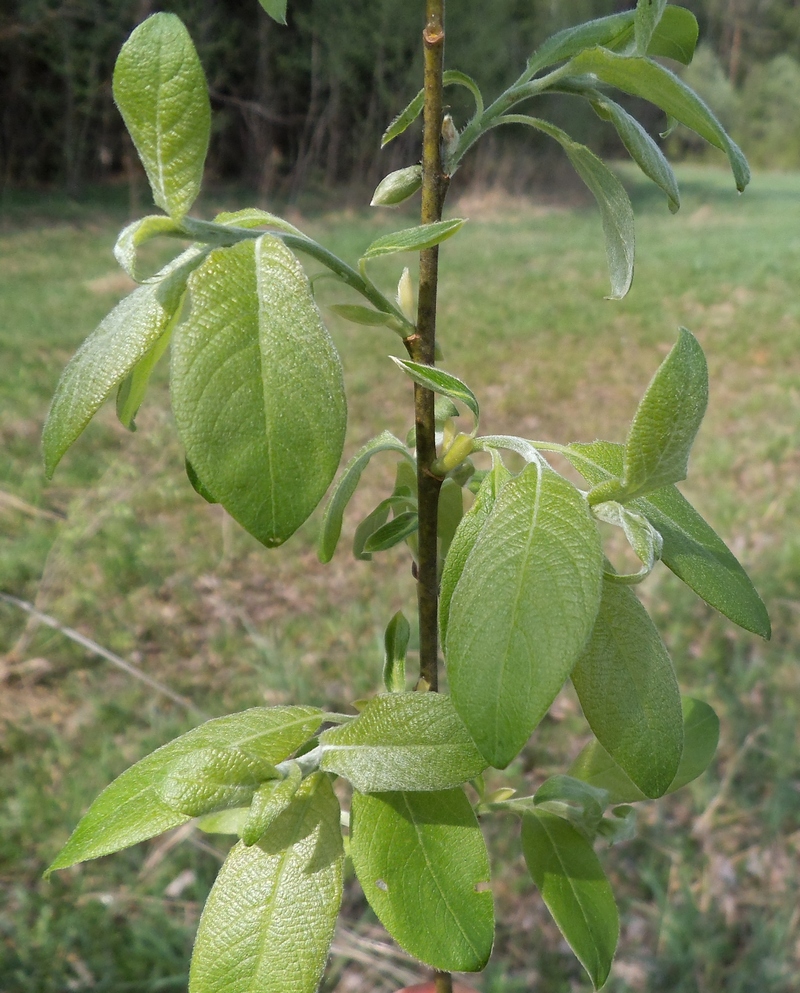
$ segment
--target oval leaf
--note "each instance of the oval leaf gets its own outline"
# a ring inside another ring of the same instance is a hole
[[[445,652],[453,701],[474,740],[490,764],[503,769],[520,750],[561,689],[591,631],[600,601],[602,558],[599,533],[584,500],[574,486],[548,468],[533,463],[504,486],[459,578],[450,605]]]
[[[372,909],[395,940],[411,955],[440,970],[481,971],[489,958],[493,940],[494,924],[488,855],[477,819],[462,789],[434,793],[390,792],[372,796],[353,793],[351,817],[351,854],[356,874]]]
[[[257,844],[247,848],[242,842],[233,847],[214,884],[201,917],[194,948],[189,983],[191,993],[314,993],[321,980],[342,898],[344,854],[339,824],[340,808],[327,777],[317,773],[304,781],[287,808],[275,819]]]
[[[672,662],[654,625],[642,604],[628,587],[606,582],[598,615],[590,640],[573,669],[572,678],[584,713],[596,737],[641,791],[648,797],[658,797],[666,792],[675,776],[683,750],[683,724],[679,689]]]
[[[383,679],[387,692],[392,693],[405,692],[406,676],[406,654],[411,633],[409,623],[402,611],[398,611],[393,617],[387,626],[384,638],[384,662]]]
[[[150,17],[136,28],[120,52],[113,74],[113,94],[149,179],[155,203],[172,217],[180,219],[187,213],[199,193],[209,140],[211,116],[207,86],[202,67],[188,32],[175,14],[158,13]]]
[[[389,234],[376,239],[368,248],[362,257],[362,261],[392,254],[411,251],[416,252],[435,246],[457,233],[464,224],[466,220],[457,218],[449,220],[431,223]]]
[[[344,439],[346,411],[340,360],[313,301],[306,275],[290,251],[278,240],[266,234],[257,240],[214,251],[192,279],[192,311],[173,336],[172,403],[187,456],[204,485],[242,526],[268,547],[281,544],[309,517],[326,490],[338,466]]]
[[[372,206],[393,206],[398,205],[410,197],[420,189],[422,184],[422,165],[415,165],[394,171],[388,175],[380,182],[373,195],[370,204]]]
[[[188,820],[198,812],[195,801],[204,796],[209,812],[217,805],[236,807],[249,801],[260,782],[271,777],[270,767],[283,760],[307,740],[321,723],[322,712],[313,707],[277,707],[253,709],[207,722],[163,746],[128,769],[100,794],[79,823],[69,840],[47,871],[52,871],[119,850],[156,835]],[[166,798],[188,801],[184,810],[171,805]]]
[[[612,891],[601,865],[589,842],[571,825],[561,818],[542,811],[525,812],[522,829],[522,847],[528,869],[550,913],[575,954],[588,973],[596,990],[602,987],[608,977],[619,935],[619,918]]]
[[[480,412],[479,404],[476,397],[466,384],[456,377],[438,368],[409,360],[405,360],[392,356],[392,360],[417,384],[442,396],[464,403],[472,413],[475,419],[476,429],[479,422]]]
[[[359,792],[377,792],[389,790],[427,791],[449,789],[473,778],[484,770],[487,764],[475,746],[449,697],[438,694],[412,692],[381,695],[369,702],[357,718],[345,725],[325,731],[321,737],[322,756],[319,768],[347,778]]]
[[[417,532],[419,528],[419,519],[416,511],[405,511],[381,526],[371,533],[364,543],[362,551],[368,555],[373,553],[387,550],[395,546]]]

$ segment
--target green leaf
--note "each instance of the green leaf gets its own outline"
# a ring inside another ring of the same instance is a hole
[[[556,775],[548,778],[536,792],[533,798],[534,803],[538,808],[547,805],[551,812],[564,816],[590,840],[594,838],[610,796],[605,790],[594,787],[579,779],[566,775]]]
[[[136,28],[120,52],[113,74],[113,90],[114,98],[146,171],[156,204],[172,217],[180,219],[187,213],[199,193],[210,134],[211,112],[205,76],[190,36],[178,17],[173,14],[159,13],[150,17]]]
[[[479,422],[480,412],[479,404],[476,397],[466,384],[456,377],[438,368],[409,360],[405,360],[392,356],[392,360],[417,384],[442,396],[464,403],[472,413],[475,419],[476,430]]]
[[[472,506],[463,516],[447,552],[441,577],[439,607],[439,621],[441,644],[446,643],[448,621],[451,600],[468,558],[494,506],[500,491],[511,476],[499,457],[493,455],[493,467],[483,479],[480,489]]]
[[[638,0],[634,16],[634,30],[637,55],[646,56],[648,52],[650,43],[667,5],[667,0]]]
[[[120,302],[83,343],[65,368],[59,381],[44,428],[42,440],[46,475],[50,478],[63,455],[79,436],[96,412],[118,384],[124,380],[160,339],[169,333],[179,318],[188,276],[203,260],[205,254],[195,249],[190,249],[159,273],[158,280],[138,288]]]
[[[189,993],[314,993],[321,980],[342,898],[344,854],[339,824],[339,805],[327,777],[316,773],[303,782],[289,806],[275,819],[258,843],[249,848],[240,843],[231,850],[208,897],[199,925],[191,964]]]
[[[262,7],[267,14],[281,25],[286,25],[287,0],[259,0]]]
[[[625,147],[642,172],[664,191],[667,196],[670,210],[674,213],[680,208],[680,198],[677,181],[669,163],[656,143],[638,121],[615,102],[599,94],[591,99],[592,105],[599,117],[613,123]]]
[[[457,85],[469,90],[473,97],[475,102],[475,112],[474,116],[477,120],[483,114],[484,108],[483,98],[479,87],[476,81],[471,77],[461,71],[449,69],[445,71],[443,75],[443,86]]]
[[[588,973],[596,990],[602,987],[607,980],[619,936],[619,919],[612,891],[601,865],[590,844],[575,828],[562,819],[546,812],[530,811],[523,816],[522,837],[523,853],[530,873],[550,913],[575,954]]]
[[[254,844],[261,838],[276,819],[292,802],[302,782],[302,771],[299,764],[291,762],[289,774],[283,779],[276,779],[263,783],[255,792],[245,821],[241,830],[242,841],[248,847]]]
[[[388,143],[401,134],[417,119],[421,113],[424,105],[424,90],[420,90],[419,92],[403,111],[394,119],[382,137],[381,144],[381,148],[385,147]]]
[[[444,221],[436,222],[392,233],[378,238],[367,248],[362,257],[362,262],[383,256],[405,252],[416,252],[433,247],[456,234],[464,224],[466,220],[457,218]]]
[[[422,168],[419,164],[394,171],[386,176],[379,184],[375,190],[370,202],[370,206],[396,206],[408,199],[422,187]]]
[[[668,486],[631,502],[631,507],[646,517],[661,535],[663,540],[661,561],[710,605],[742,627],[766,638],[770,638],[770,623],[766,608],[741,565],[720,538],[674,486]],[[622,474],[624,449],[622,445],[601,441],[590,443],[572,443],[564,453],[578,471],[592,484],[599,485]]]
[[[628,587],[605,582],[600,608],[591,637],[572,672],[572,679],[586,718],[596,737],[641,791],[648,797],[658,797],[666,792],[676,773],[683,749],[683,724],[679,689],[671,659],[650,617],[634,593]]]
[[[277,707],[253,709],[207,722],[163,746],[128,769],[105,789],[92,804],[46,873],[128,847],[187,821],[193,816],[227,806],[234,807],[249,801],[259,784],[275,775],[273,766],[284,759],[305,742],[321,723],[322,711],[311,707]]]
[[[524,115],[503,115],[496,123],[524,124],[548,134],[560,143],[574,167],[594,196],[600,209],[605,238],[607,260],[611,279],[611,299],[620,299],[626,295],[632,283],[635,246],[634,217],[630,200],[623,186],[611,170],[592,152],[585,146],[572,140],[565,132],[546,121]]]
[[[121,424],[131,431],[136,431],[135,418],[145,397],[150,378],[155,367],[165,352],[169,344],[172,332],[169,330],[161,336],[147,353],[134,367],[128,375],[119,384],[117,388],[116,409],[117,416]]]
[[[370,561],[372,555],[365,553],[364,548],[367,541],[377,530],[385,524],[393,507],[405,508],[405,501],[390,497],[382,501],[359,523],[354,534],[353,545],[353,555],[357,560]]]
[[[351,816],[351,854],[355,870],[369,904],[391,935],[407,952],[439,970],[479,971],[485,966],[491,951],[494,929],[492,897],[489,887],[490,869],[485,843],[471,806],[461,788],[440,792],[389,792],[376,795],[353,794]]]
[[[211,504],[218,504],[219,502],[203,483],[198,476],[194,468],[188,460],[185,460],[185,469],[190,483],[197,493],[207,502]]]
[[[681,701],[684,731],[683,749],[680,764],[666,793],[674,792],[701,775],[713,760],[719,738],[719,720],[709,704],[684,696]],[[607,792],[612,803],[627,803],[647,800],[646,796],[631,780],[598,741],[594,740],[581,751],[570,770],[571,775]]]
[[[220,212],[214,217],[213,226],[225,226],[247,230],[255,228],[268,228],[295,234],[302,236],[302,232],[298,228],[279,216],[258,208],[247,208],[232,212]],[[210,227],[209,222],[198,221],[193,219],[188,219],[194,226],[199,225],[200,227],[193,227],[196,233]]]
[[[402,611],[398,611],[392,618],[386,629],[384,639],[385,652],[384,659],[383,679],[387,692],[392,693],[404,692],[406,687],[406,654],[410,637],[410,625]]]
[[[666,68],[650,59],[621,56],[602,48],[594,48],[575,57],[569,65],[575,74],[594,73],[601,81],[632,95],[646,99],[726,153],[736,182],[737,190],[743,191],[750,179],[749,167],[739,147],[732,141],[711,111],[691,89]]]
[[[340,360],[312,299],[307,278],[294,256],[278,239],[267,235],[213,252],[191,280],[192,311],[173,333],[172,400],[178,429],[189,460],[207,488],[245,529],[267,546],[280,545],[310,516],[329,484],[339,464],[345,432],[346,409]]]
[[[608,581],[629,584],[639,583],[648,576],[661,556],[663,541],[661,536],[645,517],[613,501],[598,504],[592,508],[596,517],[623,530],[630,546],[642,563],[642,567],[637,573],[620,575],[613,571],[606,570],[604,578]]]
[[[118,238],[114,248],[114,255],[121,268],[134,280],[142,282],[137,266],[137,249],[143,244],[157,237],[163,236],[188,239],[188,234],[182,225],[171,218],[160,215],[151,215],[130,224],[123,229]]]
[[[602,561],[599,533],[584,500],[575,487],[546,466],[534,462],[504,486],[466,562],[450,602],[445,653],[453,701],[474,740],[490,764],[503,769],[520,750],[561,689],[591,631],[600,602]]]
[[[469,780],[484,770],[487,764],[476,748],[448,696],[434,693],[409,692],[384,694],[371,700],[357,718],[345,725],[325,731],[320,739],[322,751],[320,768],[347,778],[359,792],[378,792],[392,790],[428,791],[449,789]]]
[[[393,315],[380,312],[371,308],[358,305],[341,304],[329,305],[330,310],[346,320],[360,325],[371,326],[385,326],[393,320]]]
[[[654,57],[665,57],[670,58],[684,65],[689,65],[694,55],[699,35],[699,26],[695,16],[691,11],[679,6],[667,5],[647,48],[647,55]]]
[[[437,528],[440,562],[444,562],[456,531],[463,517],[463,490],[461,485],[452,478],[446,478],[440,488],[437,513]]]
[[[514,452],[522,457],[526,463],[532,463],[542,466],[547,466],[546,460],[530,441],[514,436],[484,436],[476,439],[476,448],[490,451],[500,449]]]
[[[612,845],[631,840],[636,837],[637,829],[636,809],[625,804],[614,808],[609,816],[603,818],[598,827],[598,834],[604,838],[608,845]]]
[[[418,515],[416,511],[405,511],[371,533],[364,543],[363,550],[366,554],[370,554],[390,549],[418,531],[419,525]]]
[[[249,814],[249,807],[236,807],[206,815],[197,819],[196,824],[199,830],[209,834],[215,834],[240,835]]]
[[[318,555],[321,562],[326,563],[330,561],[333,555],[341,533],[344,510],[355,492],[363,472],[374,455],[383,451],[397,451],[413,464],[412,458],[405,445],[387,430],[370,441],[350,460],[335,487],[324,512],[319,543]]]

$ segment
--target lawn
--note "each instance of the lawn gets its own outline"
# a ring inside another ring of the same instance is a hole
[[[46,485],[37,446],[41,427],[60,369],[85,335],[129,288],[110,252],[126,213],[111,201],[76,207],[42,199],[7,209],[0,230],[0,587],[88,637],[190,702],[186,707],[6,603],[0,601],[0,742],[3,801],[0,807],[0,989],[13,993],[184,990],[193,927],[228,842],[191,828],[40,881],[41,874],[95,794],[131,762],[203,718],[250,706],[296,701],[342,708],[380,685],[382,628],[397,609],[411,610],[413,591],[409,567],[397,549],[370,563],[352,561],[346,547],[357,521],[386,493],[392,460],[368,472],[332,565],[320,567],[314,549],[318,515],[284,548],[267,552],[190,489],[168,411],[165,368],[159,368],[135,435],[118,426],[109,404]],[[683,690],[710,701],[722,718],[722,743],[712,770],[673,798],[641,808],[638,839],[601,853],[619,895],[624,927],[610,993],[791,993],[800,973],[800,664],[800,337],[800,175],[760,174],[741,198],[724,172],[688,166],[679,172],[684,206],[673,218],[658,192],[626,171],[638,216],[638,261],[633,290],[623,302],[609,302],[599,217],[591,205],[545,205],[493,195],[470,195],[450,208],[471,221],[443,250],[440,333],[445,368],[467,380],[482,401],[482,431],[559,441],[623,438],[638,398],[683,324],[697,335],[710,360],[711,402],[683,489],[748,567],[771,612],[774,634],[770,644],[733,628],[659,567],[641,590],[674,656]],[[473,984],[486,993],[582,993],[590,987],[545,913],[520,860],[515,826],[502,819],[487,826],[492,851],[511,860],[495,881],[498,927],[496,960]],[[384,427],[403,437],[410,426],[408,384],[386,358],[401,351],[392,333],[330,321],[344,358],[350,414],[346,455]],[[395,989],[420,971],[388,948],[357,889],[350,887],[325,990]],[[575,756],[588,732],[573,696],[566,690],[509,773],[514,785],[528,791]],[[306,229],[351,262],[375,236],[414,221],[403,215],[342,211],[303,218]],[[320,281],[319,304],[354,301]],[[375,267],[388,288],[400,273],[396,260]],[[238,199],[217,194],[211,208],[240,206]]]

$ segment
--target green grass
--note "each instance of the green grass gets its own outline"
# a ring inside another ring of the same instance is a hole
[[[798,920],[800,640],[800,389],[800,175],[758,175],[743,198],[722,171],[682,169],[683,208],[674,218],[654,190],[627,173],[638,214],[638,259],[633,291],[625,301],[609,303],[599,219],[591,204],[570,209],[475,197],[450,211],[472,220],[443,250],[440,333],[445,368],[467,379],[482,401],[484,431],[555,440],[622,438],[639,396],[683,323],[697,335],[710,358],[711,404],[684,488],[750,570],[771,611],[774,639],[767,645],[718,618],[662,568],[641,590],[673,652],[683,688],[712,702],[724,721],[719,759],[700,781],[665,802],[643,807],[638,840],[602,854],[620,896],[623,924],[620,952],[608,989],[616,993],[791,993],[800,969]],[[50,396],[66,358],[125,290],[109,250],[125,217],[117,197],[100,196],[80,209],[37,202],[7,204],[0,239],[0,589],[31,601],[191,699],[208,714],[293,700],[343,707],[379,685],[382,628],[396,609],[412,610],[411,572],[399,551],[369,564],[352,562],[346,548],[357,518],[383,496],[391,466],[369,470],[331,567],[315,563],[315,519],[285,548],[267,552],[195,495],[187,483],[167,404],[167,370],[159,369],[136,435],[123,431],[107,408],[68,455],[49,486],[43,480],[37,442]],[[11,992],[184,990],[193,929],[226,842],[195,834],[169,849],[161,839],[41,881],[40,876],[95,793],[134,760],[196,722],[194,715],[0,602],[2,801],[0,809],[0,989]],[[525,876],[514,825],[505,819],[487,826],[497,869],[497,957],[475,985],[487,993],[584,991],[587,985]],[[403,437],[409,425],[407,384],[386,359],[400,343],[384,331],[331,324],[345,361],[350,411],[348,453],[385,426]],[[587,731],[573,698],[566,692],[510,771],[514,784],[527,791],[574,756]],[[306,227],[350,261],[376,236],[413,220],[401,213],[312,216]],[[374,922],[352,887],[346,900],[351,944],[372,935]],[[347,989],[360,969],[377,990],[397,987],[339,958],[327,988]],[[321,282],[320,303],[349,302],[348,293]],[[402,262],[376,263],[375,272],[391,288]]]

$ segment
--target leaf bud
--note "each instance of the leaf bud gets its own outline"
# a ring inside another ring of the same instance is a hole
[[[451,114],[446,114],[443,120],[442,127],[442,140],[443,150],[446,157],[452,155],[458,145],[459,135]]]
[[[412,196],[422,186],[422,165],[415,165],[392,172],[380,182],[373,195],[370,206],[396,206]]]
[[[406,267],[397,286],[397,305],[402,311],[404,315],[413,325],[416,319],[416,307],[414,301],[414,285],[411,281],[411,274]]]
[[[438,476],[443,476],[460,465],[474,450],[474,438],[470,434],[459,433],[441,457],[433,462],[430,470]]]

